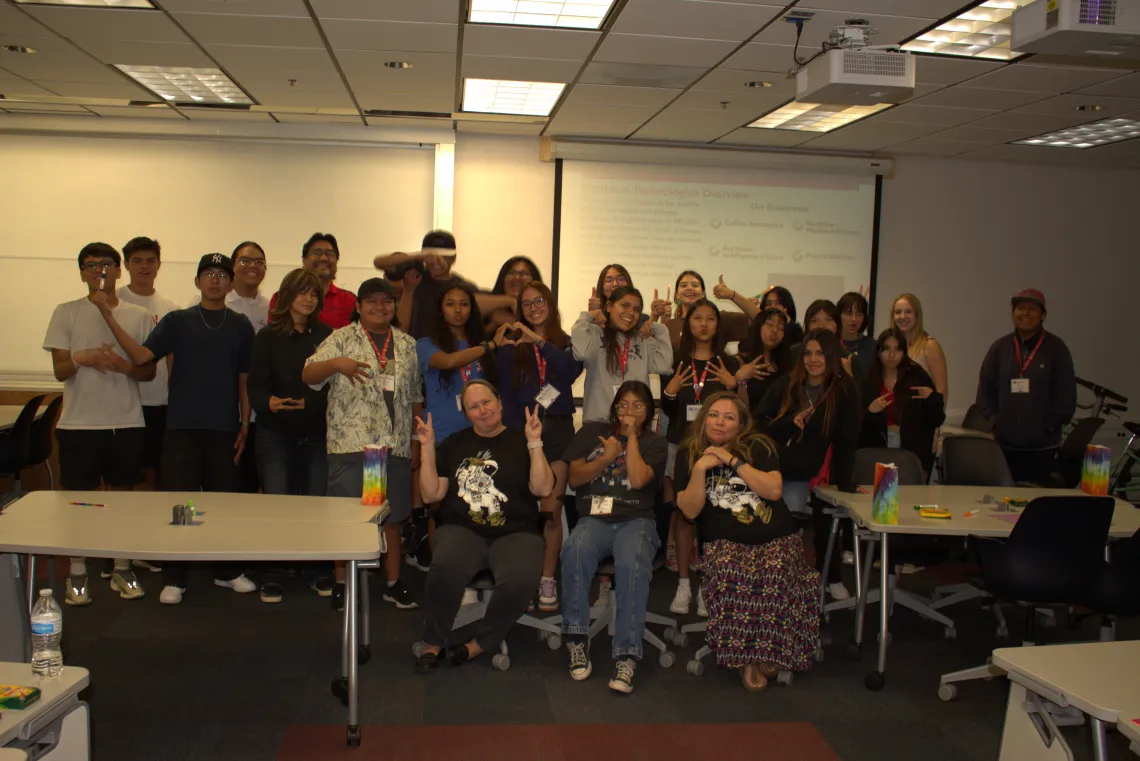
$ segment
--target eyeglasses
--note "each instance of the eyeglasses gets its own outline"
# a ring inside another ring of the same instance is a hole
[[[202,273],[201,276],[216,281],[229,280],[230,277],[229,273],[222,270],[215,269],[211,269]]]
[[[540,309],[546,305],[546,301],[544,297],[538,297],[532,300],[520,302],[523,310]]]
[[[511,270],[506,273],[508,278],[509,277],[520,279],[524,278],[528,280],[532,279],[532,272],[528,269],[519,269],[517,270]]]
[[[627,412],[631,410],[635,412],[643,412],[647,409],[645,403],[639,401],[632,404],[622,401],[617,406],[617,410],[620,412]]]
[[[240,257],[237,261],[238,267],[247,268],[264,269],[266,266],[266,261],[263,259]]]
[[[96,262],[88,262],[81,265],[81,270],[91,273],[99,271],[103,271],[104,272],[117,266],[113,261],[100,261]]]
[[[338,255],[336,251],[325,249],[313,249],[308,252],[307,256],[314,259],[320,258],[339,259]]]
[[[623,277],[606,277],[603,281],[605,285],[622,286],[628,284],[628,280]]]

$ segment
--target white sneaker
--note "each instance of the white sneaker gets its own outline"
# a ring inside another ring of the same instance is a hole
[[[854,566],[854,553],[851,551],[843,551],[841,556],[842,564],[846,566]]]
[[[600,583],[598,593],[594,607],[598,607],[605,608],[609,606],[610,602],[610,597],[612,588],[611,584]]]
[[[185,589],[180,587],[172,586],[165,586],[160,594],[159,600],[161,604],[175,605],[181,603]]]
[[[905,563],[899,568],[899,572],[904,575],[912,575],[926,570],[924,566],[919,566],[909,563]]]
[[[162,570],[161,566],[157,565],[156,563],[144,560],[130,560],[133,567],[146,569],[151,572],[161,572]]]
[[[697,615],[703,617],[708,618],[709,615],[703,598],[703,592],[698,588],[697,605]]]
[[[827,589],[829,594],[834,600],[839,601],[850,599],[851,594],[842,582],[837,582],[828,585]]]
[[[690,586],[684,586],[678,585],[675,596],[669,608],[671,612],[681,615],[688,614],[690,609],[692,598]]]
[[[214,579],[215,586],[227,587],[238,593],[250,593],[256,591],[257,587],[253,582],[243,575],[239,576],[231,580]]]
[[[479,603],[478,593],[473,589],[466,589],[460,606],[465,606],[467,605]]]

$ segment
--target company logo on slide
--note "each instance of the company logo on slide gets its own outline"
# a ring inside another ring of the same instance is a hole
[[[718,246],[710,246],[708,252],[709,257],[719,257],[721,253],[721,248]]]
[[[798,232],[803,231],[804,227],[804,224],[802,220],[797,220],[793,222],[793,229]]]
[[[802,251],[797,249],[798,250],[793,250],[792,255],[792,260],[797,263],[803,262],[804,255]]]
[[[710,222],[710,227],[713,229],[720,229],[722,225],[722,221],[714,217]]]
[[[827,253],[818,253],[806,252],[797,249],[792,252],[792,260],[798,264],[806,260],[810,262],[815,261],[823,262],[824,261],[853,261],[855,257],[849,254]]]

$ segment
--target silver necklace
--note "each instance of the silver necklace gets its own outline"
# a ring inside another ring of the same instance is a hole
[[[223,307],[223,318],[218,327],[214,327],[210,326],[204,315],[204,311],[199,303],[198,308],[202,320],[207,329],[213,331],[218,331],[223,327],[227,317],[228,308]]]

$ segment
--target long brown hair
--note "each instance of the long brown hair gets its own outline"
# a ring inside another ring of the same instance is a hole
[[[306,330],[312,329],[319,321],[319,317],[324,305],[324,294],[320,279],[311,271],[299,268],[291,271],[285,275],[277,292],[275,304],[269,315],[267,328],[286,335],[292,333],[295,329],[290,311],[290,307],[298,296],[311,290],[317,295],[317,307],[306,319]]]
[[[604,266],[599,274],[596,287],[596,297],[602,301],[604,306],[606,299],[604,291],[604,283],[607,272],[611,269],[617,270],[620,276],[624,277],[627,286],[632,286],[633,282],[628,270],[622,264],[614,263]]]
[[[739,424],[739,428],[735,436],[722,446],[726,450],[750,465],[749,453],[753,443],[759,442],[773,454],[777,452],[775,444],[769,437],[754,430],[753,418],[747,403],[734,391],[719,391],[709,396],[702,405],[697,417],[690,425],[688,434],[681,444],[681,448],[687,453],[690,467],[697,462],[707,448],[711,445],[705,432],[705,424],[712,405],[722,400],[731,400],[737,409]]]
[[[555,295],[545,284],[537,280],[532,280],[521,289],[517,298],[517,312],[522,322],[532,329],[534,326],[526,319],[522,305],[524,292],[531,289],[537,291],[547,304],[549,316],[545,325],[545,339],[560,349],[565,349],[571,340],[563,329]],[[516,385],[528,379],[537,386],[538,382],[536,363],[532,360],[533,350],[530,345],[521,343],[516,346],[514,362]]]
[[[788,386],[776,418],[781,418],[790,411],[794,404],[797,412],[802,409],[807,401],[803,389],[807,374],[803,359],[808,343],[814,341],[818,343],[826,359],[826,366],[823,383],[823,393],[816,407],[822,406],[824,410],[824,432],[827,436],[830,431],[830,424],[834,410],[836,397],[841,383],[846,381],[841,362],[842,346],[839,338],[833,333],[825,329],[818,329],[810,332],[804,338],[801,350],[790,373]]]
[[[618,302],[624,297],[629,295],[636,296],[641,305],[639,311],[644,310],[644,300],[640,292],[631,285],[617,287],[608,298],[603,298],[603,309],[606,315],[606,321],[602,333],[602,346],[606,354],[607,360],[606,365],[609,372],[615,374],[620,372],[620,349],[618,343],[619,330],[611,324],[608,311],[609,304]],[[629,332],[627,337],[631,338],[639,333],[641,323],[637,323]]]

